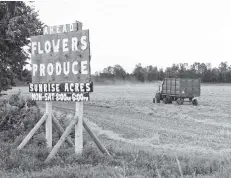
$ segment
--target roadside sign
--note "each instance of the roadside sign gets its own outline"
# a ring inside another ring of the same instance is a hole
[[[90,82],[90,55],[89,30],[82,30],[84,31],[55,34],[49,35],[43,35],[31,37],[31,48],[32,70],[32,83],[41,83],[54,82],[58,83],[71,82]]]
[[[77,23],[46,27],[45,26],[43,33],[45,35],[33,36],[31,38],[31,52],[32,74],[32,82],[29,86],[29,91],[33,93],[32,98],[33,100],[48,101],[89,101],[89,92],[93,92],[93,84],[91,81],[90,52],[89,30],[82,30],[82,22],[75,22]],[[58,99],[61,96],[66,99]],[[61,93],[67,93],[65,94],[59,94]]]
[[[91,72],[90,63],[90,53],[89,30],[82,30],[82,23],[76,22],[77,23],[49,27],[45,27],[43,33],[45,35],[35,36],[31,37],[31,48],[32,70],[32,82],[29,86],[29,90],[32,94],[32,100],[41,101],[46,101],[46,111],[42,117],[24,139],[18,147],[20,151],[29,141],[35,133],[42,125],[45,121],[45,131],[47,143],[47,147],[52,149],[48,156],[45,161],[45,163],[49,162],[56,154],[66,139],[66,141],[71,146],[75,146],[75,153],[78,155],[83,153],[83,125],[102,153],[105,153],[109,156],[111,156],[107,149],[103,146],[84,121],[83,114],[83,101],[89,101],[89,92],[93,92],[93,84],[90,76]],[[52,101],[71,101],[76,102],[75,111],[75,115],[65,130],[64,130],[59,122],[55,117],[52,110]],[[52,136],[53,130],[52,123],[54,123],[58,132],[62,135],[56,145],[52,148]],[[73,127],[75,128],[75,144],[74,144],[69,136]]]

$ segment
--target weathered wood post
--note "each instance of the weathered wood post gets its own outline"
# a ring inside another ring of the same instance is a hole
[[[45,127],[46,133],[47,147],[50,148],[52,148],[52,102],[46,102],[46,111],[48,118],[47,116],[46,123],[46,129]]]
[[[83,102],[76,102],[76,110],[75,117],[78,117],[78,122],[75,126],[75,153],[78,154],[82,154],[83,150]]]
[[[75,152],[78,156],[79,153],[81,155],[83,151],[83,102],[76,102],[75,111],[75,118],[77,115],[78,119],[78,123],[75,126]],[[77,25],[77,31],[81,31],[82,29],[82,23],[78,21],[76,21]],[[90,70],[89,73],[90,75]]]

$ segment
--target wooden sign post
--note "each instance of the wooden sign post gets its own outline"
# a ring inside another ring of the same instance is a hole
[[[78,122],[75,126],[75,153],[78,154],[82,154],[83,150],[83,102],[79,102],[78,104],[76,101],[76,113],[75,117],[78,117]]]
[[[19,150],[25,146],[42,124],[46,121],[45,127],[46,133],[47,147],[52,148],[50,153],[45,162],[49,162],[55,155],[65,140],[71,146],[75,146],[75,153],[78,155],[83,153],[83,126],[87,131],[103,154],[111,155],[92,132],[83,119],[83,101],[89,101],[89,93],[93,91],[93,83],[91,82],[90,53],[89,30],[82,30],[82,23],[76,21],[75,23],[44,28],[44,35],[36,36],[31,37],[32,80],[32,82],[29,86],[29,91],[32,92],[32,100],[41,101],[46,101],[46,111],[44,115],[26,137],[18,147]],[[62,127],[58,120],[54,116],[52,109],[52,101],[76,102],[75,115],[65,130]],[[52,147],[52,123],[54,123],[55,128],[62,136],[53,148]],[[69,136],[73,128],[75,129],[75,145]]]
[[[48,116],[46,120],[46,129],[45,127],[46,133],[47,147],[50,148],[52,148],[52,102],[46,102],[46,112]]]

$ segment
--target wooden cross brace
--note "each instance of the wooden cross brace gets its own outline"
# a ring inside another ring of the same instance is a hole
[[[54,123],[55,127],[59,133],[59,134],[63,134],[64,132],[64,130],[59,122],[54,116],[52,112],[52,103],[46,103],[46,111],[42,118],[40,119],[34,127],[24,139],[21,143],[17,148],[19,150],[21,150],[29,141],[33,136],[35,133],[46,120],[46,133],[47,145],[50,149],[52,146],[52,123]],[[67,137],[66,141],[70,146],[74,146],[74,144],[70,137]]]
[[[75,116],[71,121],[66,130],[64,130],[59,122],[55,117],[51,109],[52,107],[51,103],[47,104],[46,107],[46,111],[44,115],[43,116],[29,133],[24,139],[18,147],[17,149],[20,150],[26,145],[35,133],[46,120],[46,136],[48,149],[52,147],[52,123],[54,123],[55,127],[59,133],[59,134],[63,135],[61,137],[50,153],[45,161],[45,163],[49,162],[55,155],[57,153],[64,141],[67,141],[68,144],[73,147],[75,146],[75,153],[78,154],[82,154],[83,148],[83,127],[84,127],[102,153],[111,156],[107,149],[103,146],[99,140],[93,133],[90,129],[87,124],[83,119],[83,104],[81,101],[80,103],[76,103],[76,112]],[[71,137],[69,137],[71,131],[74,126],[75,126],[75,144],[72,141]]]
[[[99,139],[95,136],[86,123],[83,119],[83,112],[82,107],[84,106],[80,103],[76,103],[76,114],[74,118],[75,119],[72,119],[70,123],[59,140],[50,153],[47,158],[46,157],[45,163],[48,163],[56,154],[65,140],[71,132],[72,129],[75,125],[75,153],[78,154],[82,154],[83,146],[82,125],[85,129],[87,131],[102,153],[106,154],[109,156],[111,156],[107,149],[100,143]]]
[[[78,123],[78,117],[75,117],[70,123],[63,134],[60,139],[54,147],[45,161],[45,163],[47,163],[53,158],[60,148],[63,143],[70,133],[72,128],[73,128],[76,123]],[[99,140],[93,133],[90,129],[85,121],[83,119],[83,125],[85,129],[91,137],[95,143],[102,153],[107,155],[110,156],[111,156],[107,149],[104,146]]]

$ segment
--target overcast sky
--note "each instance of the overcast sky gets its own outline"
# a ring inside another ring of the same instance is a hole
[[[92,72],[98,71],[110,65],[120,64],[126,71],[131,72],[136,64],[140,62],[143,66],[150,65],[154,65],[160,67],[170,66],[174,63],[187,63],[191,64],[196,61],[206,63],[210,62],[213,67],[218,66],[221,61],[228,61],[231,65],[231,1],[197,0],[190,1],[186,0],[105,0],[72,0],[74,1],[37,1],[33,4],[38,11],[42,22],[48,25],[55,25],[71,23],[77,20],[83,22],[83,28],[90,30],[91,51],[92,57],[91,64]]]

